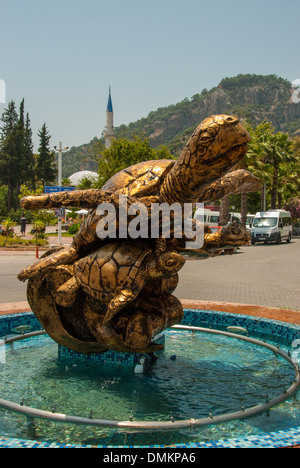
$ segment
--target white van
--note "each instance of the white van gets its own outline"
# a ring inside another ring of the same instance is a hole
[[[251,228],[253,223],[254,217],[255,219],[255,214],[247,214],[246,221],[246,228],[248,232],[251,232]]]
[[[290,242],[292,237],[292,223],[291,216],[290,212],[283,210],[270,210],[266,212],[260,212],[256,213],[252,226],[251,231],[251,241],[253,245],[257,242],[275,242],[279,244],[282,240],[287,240],[285,241]]]
[[[196,210],[194,214],[194,218],[204,222],[204,224],[208,225],[212,231],[212,232],[216,232],[221,226],[219,226],[219,221],[220,213],[217,211],[213,211],[206,209],[203,210],[200,209]],[[239,213],[235,213],[231,212],[230,215],[230,220],[229,222],[237,221],[238,224],[241,224],[241,216]]]

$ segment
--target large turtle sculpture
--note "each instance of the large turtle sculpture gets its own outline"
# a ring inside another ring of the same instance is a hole
[[[227,194],[255,190],[259,188],[257,179],[244,170],[231,171],[245,156],[250,136],[236,117],[222,115],[208,117],[197,127],[178,160],[145,161],[123,170],[113,176],[100,190],[96,189],[25,197],[20,203],[23,209],[50,208],[64,206],[83,207],[91,209],[70,247],[51,250],[37,262],[24,269],[17,277],[24,282],[28,278],[28,299],[33,311],[52,338],[72,349],[87,353],[103,351],[107,349],[150,352],[160,347],[151,341],[154,335],[182,319],[183,311],[180,302],[172,294],[178,283],[178,271],[184,262],[177,252],[186,250],[184,233],[178,240],[172,225],[170,239],[162,240],[160,230],[158,237],[137,240],[126,239],[126,255],[116,255],[123,241],[120,234],[122,220],[119,215],[121,208],[126,212],[126,224],[133,218],[130,208],[138,203],[144,205],[150,218],[153,204],[183,204],[217,200]],[[249,239],[247,231],[239,225],[223,226],[215,235],[206,229],[203,243],[197,254],[206,258],[225,252],[232,253],[235,247],[245,244]],[[116,208],[116,234],[114,239],[99,236],[98,223],[103,217],[103,210],[98,210],[108,204]],[[120,289],[124,274],[121,270],[122,261],[124,266],[130,267],[133,276],[127,282],[126,294]],[[113,290],[113,285],[117,285],[115,298],[106,292]],[[162,268],[163,258],[171,263],[167,269]]]

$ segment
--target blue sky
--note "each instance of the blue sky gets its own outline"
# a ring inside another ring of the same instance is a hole
[[[35,144],[38,140],[36,134],[45,122],[52,137],[51,142],[54,147],[61,140],[64,145],[75,146],[88,142],[95,136],[101,136],[105,124],[108,89],[111,85],[115,126],[138,120],[157,108],[173,104],[218,84],[222,78],[242,73],[275,74],[291,81],[300,77],[299,0],[239,0],[14,0],[0,0],[1,13],[0,32],[0,79],[6,82],[6,102],[13,100],[18,104],[25,97],[25,110],[29,112]],[[7,105],[0,103],[0,114]]]

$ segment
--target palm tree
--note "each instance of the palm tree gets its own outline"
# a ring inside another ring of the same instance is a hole
[[[244,227],[246,225],[248,210],[248,196],[247,192],[243,192],[242,194],[241,192],[241,223]]]
[[[265,204],[267,183],[272,179],[272,166],[270,162],[269,155],[270,140],[273,139],[274,129],[269,122],[263,122],[254,129],[249,125],[247,125],[247,129],[251,136],[251,140],[248,146],[248,151],[245,157],[239,167],[240,167],[249,171],[261,181],[261,209],[262,211],[266,209],[266,202]],[[243,208],[242,219],[247,215],[247,202],[244,195],[243,200]]]
[[[227,224],[230,220],[229,208],[230,204],[230,200],[229,195],[225,195],[220,201],[220,206],[219,221],[219,225],[221,225],[222,226]]]
[[[276,133],[274,128],[270,122],[263,122],[254,129],[248,124],[245,125],[252,138],[248,146],[248,151],[244,159],[237,167],[239,169],[244,169],[248,171],[261,181],[261,211],[267,210],[266,196],[268,191],[271,196],[271,208],[276,210],[277,206],[281,207],[287,198],[297,194],[297,187],[299,193],[300,145],[300,139],[293,142],[290,140],[288,135],[280,132]],[[220,208],[220,224],[225,224],[230,220],[229,211],[229,197],[227,196],[221,199]],[[241,212],[242,224],[245,224],[248,211],[247,193],[241,193]]]
[[[286,169],[295,163],[297,159],[294,155],[292,146],[293,144],[288,135],[278,132],[274,137],[271,143],[271,152],[270,156],[272,161],[273,171],[272,179],[271,196],[271,209],[277,209],[278,194],[282,194],[281,186],[281,182],[282,176],[286,171]],[[280,195],[279,198],[280,201]]]
[[[292,145],[293,157],[286,161],[285,160],[285,164],[280,167],[279,174],[278,201],[278,207],[283,207],[285,203],[289,200],[298,196],[300,192],[300,176],[299,178],[300,170],[300,137],[297,137],[293,140]]]

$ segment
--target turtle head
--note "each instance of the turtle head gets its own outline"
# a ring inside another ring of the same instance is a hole
[[[226,245],[233,245],[235,246],[248,244],[246,243],[250,241],[250,235],[246,228],[234,221],[234,222],[221,227],[218,233],[222,239],[222,242]]]
[[[162,200],[169,203],[180,202],[193,202],[198,201],[200,192],[206,185],[210,184],[221,177],[229,171],[239,162],[243,159],[247,151],[247,144],[251,138],[249,134],[237,118],[229,115],[214,115],[204,120],[196,129],[187,144],[178,160],[165,179],[161,191]]]
[[[150,276],[152,278],[156,278],[166,276],[170,276],[176,273],[181,269],[185,262],[185,259],[181,255],[176,252],[166,251],[158,256],[154,256],[150,261],[148,265],[147,276]]]

